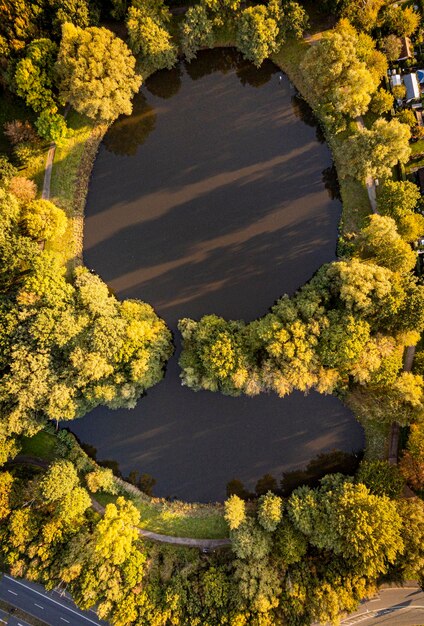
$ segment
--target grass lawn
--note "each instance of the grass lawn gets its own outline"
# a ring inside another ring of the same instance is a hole
[[[37,457],[50,461],[57,457],[56,448],[56,443],[57,441],[55,435],[42,431],[41,431],[32,437],[22,437],[20,441],[21,445],[21,449],[20,454]]]
[[[217,539],[228,537],[228,528],[223,516],[222,510],[214,506],[191,504],[180,502],[169,502],[158,499],[145,499],[128,494],[126,498],[131,500],[141,514],[140,528],[161,534],[184,537]],[[113,496],[109,494],[101,493],[94,496],[103,506],[109,503],[115,501],[118,496]]]

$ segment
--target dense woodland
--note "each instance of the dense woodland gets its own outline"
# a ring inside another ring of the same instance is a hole
[[[421,133],[406,109],[391,115],[394,99],[385,82],[389,64],[399,56],[400,37],[408,35],[419,45],[423,36],[422,12],[382,0],[324,0],[308,18],[308,3],[283,0],[243,3],[238,0],[202,0],[174,13],[181,3],[159,0],[0,0],[0,98],[27,106],[28,118],[7,120],[4,130],[10,148],[0,159],[0,464],[0,566],[15,575],[68,589],[82,608],[97,607],[99,615],[116,625],[175,626],[237,626],[306,625],[316,621],[336,623],[341,612],[350,611],[382,581],[424,580],[424,485],[424,359],[419,349],[413,372],[403,372],[403,348],[418,343],[424,327],[423,284],[415,274],[416,253],[411,245],[424,233],[421,196],[415,184],[396,175],[396,167],[410,158],[410,138]],[[147,389],[159,381],[173,349],[171,333],[148,304],[136,301],[119,302],[97,276],[75,261],[65,264],[57,250],[67,242],[74,214],[41,197],[27,167],[53,139],[59,145],[73,137],[66,118],[66,107],[103,126],[132,111],[132,99],[149,72],[174,66],[179,56],[191,61],[199,49],[232,42],[256,66],[302,37],[307,29],[330,18],[333,24],[313,46],[306,46],[297,69],[299,83],[319,119],[335,154],[340,184],[378,178],[377,211],[350,230],[342,225],[338,261],[325,266],[292,297],[282,296],[263,317],[248,324],[207,315],[200,320],[181,319],[183,383],[191,387],[234,395],[270,392],[283,396],[295,389],[338,394],[369,428],[398,422],[409,436],[398,467],[369,454],[355,475],[328,474],[317,486],[301,486],[285,497],[266,491],[253,502],[232,494],[224,506],[232,547],[209,554],[140,541],[137,530],[140,514],[131,501],[119,496],[113,473],[88,460],[66,431],[58,434],[57,458],[44,470],[9,463],[19,452],[23,436],[31,437],[51,421],[79,418],[98,405],[133,407]],[[90,494],[105,493],[113,499],[102,516],[92,510]],[[404,498],[405,481],[419,496]],[[359,115],[367,119],[363,129],[356,122]]]

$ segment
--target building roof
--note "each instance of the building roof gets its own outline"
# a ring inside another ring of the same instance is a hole
[[[402,45],[399,57],[397,60],[405,60],[412,57],[413,56],[412,52],[411,41],[409,37],[402,37],[401,39]]]
[[[424,83],[424,70],[417,70],[417,78],[420,84]]]
[[[403,75],[403,81],[405,85],[407,92],[406,96],[407,100],[415,99],[419,99],[421,95],[420,88],[418,82],[416,73],[412,73]]]
[[[399,74],[395,74],[390,77],[390,80],[392,88],[396,86],[400,86],[402,83],[401,77]]]

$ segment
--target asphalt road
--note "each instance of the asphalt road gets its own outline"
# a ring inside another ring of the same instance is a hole
[[[18,580],[4,574],[0,581],[0,598],[53,626],[88,626],[92,625],[99,626],[107,626],[107,622],[98,619],[94,611],[80,611],[68,595],[62,596],[56,592],[48,592],[40,585],[24,580]],[[9,626],[27,626],[27,622],[16,618],[12,615],[7,622],[7,614],[3,610],[0,614],[0,626],[5,623]]]
[[[424,626],[424,592],[419,588],[415,586],[399,588],[391,588],[381,589],[376,597],[362,603],[357,611],[341,621],[341,626],[353,626],[357,624],[364,626]]]

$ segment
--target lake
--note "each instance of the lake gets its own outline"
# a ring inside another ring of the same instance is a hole
[[[226,318],[252,320],[263,315],[282,293],[292,293],[308,280],[323,263],[334,260],[341,209],[331,156],[311,111],[287,79],[270,61],[257,70],[233,49],[202,51],[191,64],[181,63],[173,70],[154,73],[135,98],[133,116],[118,119],[101,144],[92,175],[86,207],[84,263],[100,275],[119,298],[138,298],[150,303],[173,331],[177,354],[170,360],[164,380],[148,392],[134,410],[110,410],[100,407],[70,427],[82,441],[96,446],[98,459],[114,459],[125,476],[133,469],[155,477],[154,494],[191,501],[223,501],[229,480],[239,479],[251,490],[264,474],[271,473],[280,481],[282,473],[299,468],[321,453],[335,450],[354,451],[364,448],[364,432],[351,413],[336,397],[295,393],[283,399],[273,395],[232,398],[208,392],[194,392],[180,385],[178,362],[180,340],[176,322],[182,317],[198,318],[211,312]]]

